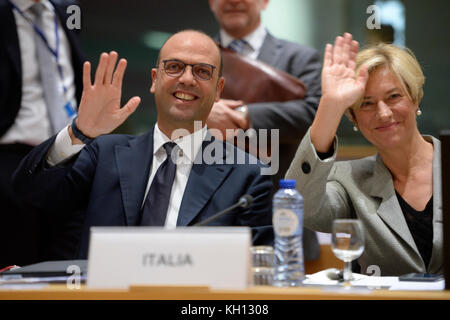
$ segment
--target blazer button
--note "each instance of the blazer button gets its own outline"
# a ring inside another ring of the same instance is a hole
[[[303,162],[301,166],[303,172],[306,174],[310,173],[311,169],[311,167],[309,163],[307,162]]]

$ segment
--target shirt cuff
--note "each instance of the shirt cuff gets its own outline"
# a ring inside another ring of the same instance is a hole
[[[47,155],[47,159],[46,160],[49,166],[53,167],[69,159],[82,150],[85,144],[79,144],[73,145],[68,131],[68,126],[67,126],[59,132],[56,138]]]

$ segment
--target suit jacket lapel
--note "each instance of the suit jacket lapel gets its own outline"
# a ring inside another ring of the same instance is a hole
[[[115,154],[119,178],[120,186],[125,212],[127,225],[132,226],[137,225],[139,218],[139,214],[143,201],[153,157],[153,129],[150,132],[138,137],[130,142],[129,146],[125,146],[119,145],[115,147]]]
[[[276,40],[271,34],[267,33],[257,59],[268,64],[272,66],[276,66],[276,62],[278,58],[278,54],[281,47],[277,42]]]
[[[21,60],[19,43],[16,24],[13,11],[10,4],[5,0],[0,0],[0,39],[3,39],[4,45],[7,49],[7,53],[12,62],[14,68],[18,75],[21,75]],[[19,76],[20,82],[21,80],[21,76]]]
[[[378,208],[377,213],[386,224],[396,233],[420,256],[420,254],[407,224],[396,196],[391,174],[384,164],[380,156],[377,154],[375,171],[373,177],[371,196],[377,197],[381,199],[381,202]]]
[[[186,226],[198,215],[205,205],[211,198],[217,189],[228,174],[231,169],[231,166],[218,165],[214,164],[206,164],[203,160],[203,151],[208,145],[208,150],[212,150],[211,147],[223,150],[223,158],[225,164],[226,150],[223,143],[214,139],[209,132],[208,132],[198,155],[197,155],[191,170],[183,197],[179,212],[177,223],[178,226]]]

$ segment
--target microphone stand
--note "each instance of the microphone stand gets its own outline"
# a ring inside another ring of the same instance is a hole
[[[205,220],[195,224],[192,226],[204,226],[222,216],[232,211],[237,208],[241,207],[245,207],[244,208],[249,206],[253,199],[249,196],[247,197],[241,197],[238,202],[231,206],[232,207],[227,208],[220,212],[212,216]]]

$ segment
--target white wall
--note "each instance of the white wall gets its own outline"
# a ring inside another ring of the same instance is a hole
[[[273,35],[284,39],[312,46],[314,43],[312,38],[313,34],[311,28],[314,24],[313,17],[313,9],[311,0],[270,0],[268,6],[262,15],[262,20],[264,24]]]

